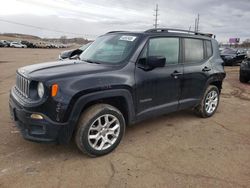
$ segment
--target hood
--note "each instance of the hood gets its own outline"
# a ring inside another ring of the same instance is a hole
[[[118,67],[116,66],[111,66],[103,64],[94,64],[79,60],[67,60],[65,61],[59,61],[36,64],[23,67],[18,69],[18,73],[19,73],[30,79],[33,79],[39,81],[49,80],[50,79],[63,77],[70,76],[84,75],[91,74],[95,74],[101,72],[111,71]]]

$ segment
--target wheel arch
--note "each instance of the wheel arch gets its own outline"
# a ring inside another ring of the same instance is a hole
[[[208,79],[206,83],[206,87],[204,89],[204,93],[206,89],[209,85],[213,85],[217,87],[219,91],[220,92],[221,92],[223,80],[225,77],[225,73],[218,73],[220,74],[216,74],[212,76]]]
[[[124,89],[113,89],[115,90],[100,91],[81,96],[75,103],[70,113],[68,122],[69,126],[67,132],[67,137],[68,137],[67,141],[70,141],[71,138],[78,122],[78,120],[82,112],[86,109],[92,105],[100,103],[103,103],[111,105],[115,107],[119,110],[120,110],[124,117],[126,122],[126,124],[130,124],[134,122],[135,117],[135,113],[133,99],[131,94],[128,90]]]
[[[213,85],[217,87],[219,91],[220,92],[221,92],[222,86],[222,81],[216,80],[218,81],[213,81],[209,83],[209,85]]]

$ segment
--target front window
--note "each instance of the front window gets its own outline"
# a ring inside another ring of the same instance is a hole
[[[110,35],[102,36],[98,38],[81,54],[80,59],[88,62],[99,63],[115,64],[123,62],[125,60],[130,56],[134,49],[138,38],[139,37],[127,34],[117,34],[115,35]]]
[[[179,38],[152,38],[151,40],[150,38],[149,44],[148,51],[149,49],[148,56],[161,56],[166,58],[166,64],[177,64],[179,60]]]

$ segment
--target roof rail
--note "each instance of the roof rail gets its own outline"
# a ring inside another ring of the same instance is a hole
[[[112,33],[125,32],[127,31],[111,31],[106,33],[107,34]]]
[[[156,28],[154,29],[150,29],[143,32],[148,33],[158,33],[165,32],[172,33],[170,32],[175,33],[184,33],[197,35],[206,36],[212,38],[213,34],[209,33],[203,33],[187,30],[176,29],[164,28]]]

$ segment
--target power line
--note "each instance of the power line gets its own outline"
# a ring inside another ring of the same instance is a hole
[[[41,30],[45,30],[59,33],[64,34],[68,34],[82,36],[90,36],[94,37],[92,36],[96,37],[96,35],[82,34],[70,32],[67,32],[60,30],[51,29],[38,26],[36,26],[28,24],[21,23],[8,20],[0,18],[0,21],[3,22],[4,22],[17,25],[21,25],[21,26],[33,28]]]
[[[159,9],[158,8],[158,4],[156,4],[156,9],[154,10],[155,12],[154,17],[155,15],[155,18],[153,26],[156,28],[157,28],[159,24],[158,23],[158,18],[159,14],[158,13]]]

